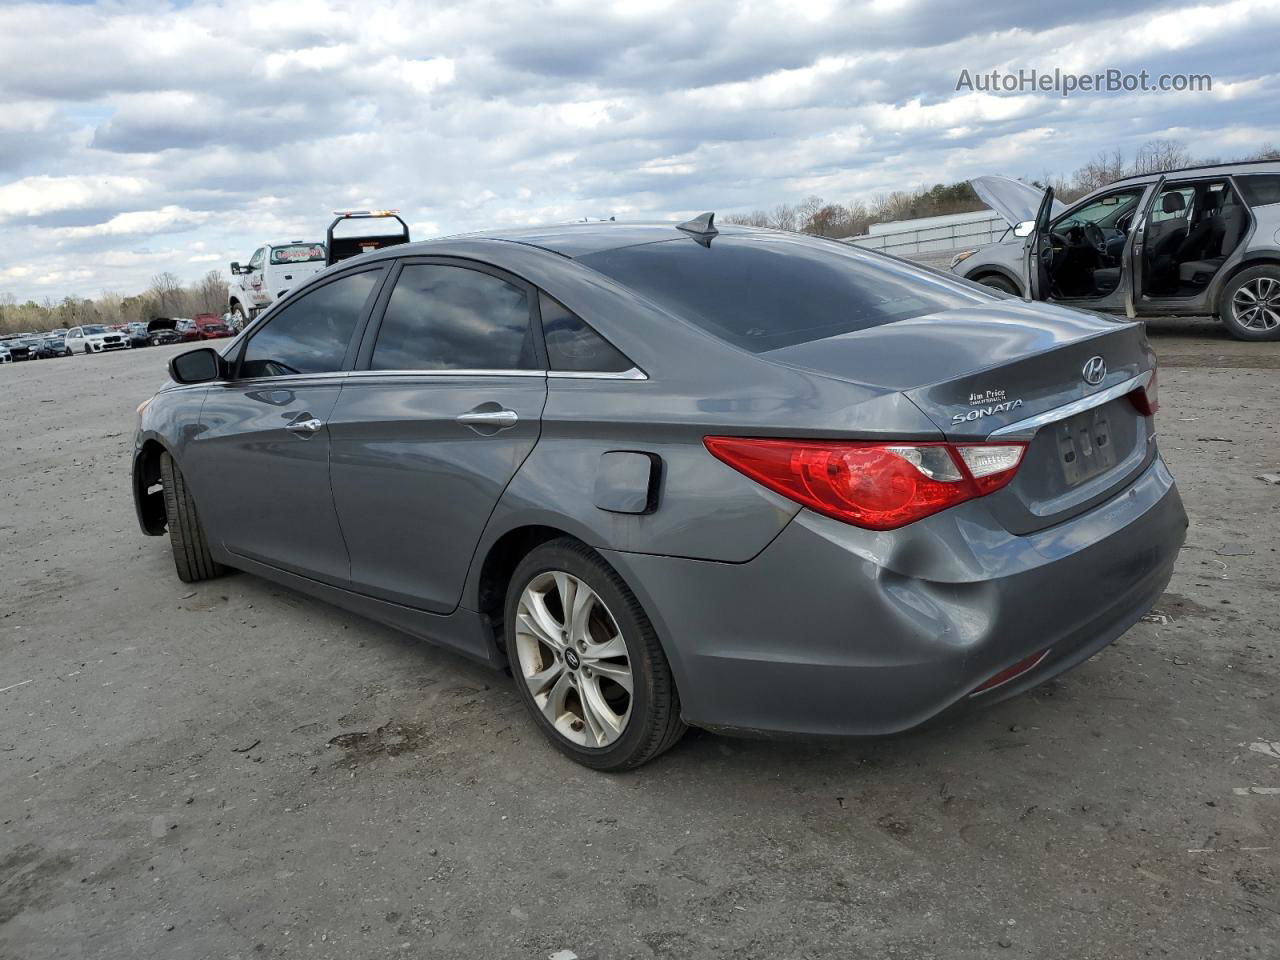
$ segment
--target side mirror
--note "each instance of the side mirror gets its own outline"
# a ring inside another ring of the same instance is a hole
[[[233,275],[238,275],[244,272],[239,262],[234,260],[230,265],[230,270]]]
[[[1015,237],[1024,238],[1031,235],[1035,227],[1035,220],[1028,220],[1018,223],[1013,229],[1013,233]]]
[[[169,372],[172,379],[179,384],[191,384],[208,382],[223,379],[226,372],[226,363],[220,354],[212,348],[200,348],[173,357],[169,362]]]

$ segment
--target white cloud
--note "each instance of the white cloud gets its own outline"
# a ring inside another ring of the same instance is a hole
[[[108,175],[76,174],[63,176],[35,175],[0,186],[0,220],[21,217],[36,217],[55,212],[114,204],[142,194],[149,188],[147,181],[136,177]]]
[[[709,0],[697,5],[559,0],[542,3],[297,0],[133,0],[92,4],[0,4],[0,222],[0,287],[20,296],[139,289],[161,268],[193,278],[210,265],[247,256],[265,238],[322,236],[333,208],[399,206],[417,237],[503,224],[765,208],[815,192],[839,201],[991,171],[1017,175],[1068,172],[1102,148],[1127,150],[1170,130],[1199,156],[1232,156],[1280,139],[1280,77],[1272,48],[1280,17],[1275,0],[1138,0],[1121,8],[1100,0],[1035,6],[992,0],[957,17],[943,0],[880,0],[870,3]],[[1075,97],[956,92],[958,71],[1025,68],[1213,72],[1212,93]]]

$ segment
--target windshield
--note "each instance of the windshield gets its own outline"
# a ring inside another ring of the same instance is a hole
[[[100,325],[86,325],[82,327],[82,332],[86,334],[102,334],[107,332],[106,326],[98,324]]]
[[[325,261],[325,249],[323,244],[317,243],[310,244],[297,244],[272,248],[270,260],[272,264],[283,264],[318,261]]]
[[[985,301],[988,295],[926,270],[868,254],[841,243],[782,236],[719,236],[707,248],[682,239],[620,248],[578,258],[579,262],[601,272],[668,310],[738,347],[760,353]]]

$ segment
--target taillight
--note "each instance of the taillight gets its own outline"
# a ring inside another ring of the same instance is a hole
[[[1144,416],[1153,416],[1159,407],[1158,400],[1157,371],[1153,367],[1150,379],[1145,388],[1134,391],[1128,395],[1134,407]]]
[[[994,492],[1010,482],[1025,452],[1026,443],[983,444],[835,442],[732,437],[706,437],[703,442],[713,455],[740,472],[775,491],[818,512],[867,529],[886,530],[897,528],[958,504]]]

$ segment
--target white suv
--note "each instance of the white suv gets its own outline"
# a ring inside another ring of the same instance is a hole
[[[129,338],[120,332],[99,324],[92,324],[70,328],[64,338],[64,354],[69,355],[77,353],[100,353],[105,351],[130,348]]]

